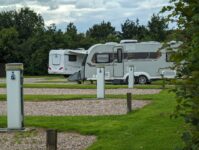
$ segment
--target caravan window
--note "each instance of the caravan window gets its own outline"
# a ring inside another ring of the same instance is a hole
[[[98,63],[109,63],[110,61],[110,55],[107,53],[102,53],[98,54],[95,54],[95,62]]]
[[[150,52],[149,55],[149,59],[156,59],[160,57],[161,55],[161,53],[159,52]]]
[[[124,54],[124,57],[130,59],[128,60],[135,59],[158,59],[161,55],[161,53],[159,52],[135,52],[133,53],[128,53]]]
[[[136,52],[134,53],[129,53],[128,55],[128,59],[147,59],[149,54],[148,52]]]
[[[52,57],[52,64],[55,65],[59,65],[60,64],[61,56],[60,54],[53,54]]]
[[[123,58],[122,49],[117,49],[117,61],[118,63],[122,63]]]
[[[77,56],[75,55],[68,55],[69,59],[69,61],[77,61]]]

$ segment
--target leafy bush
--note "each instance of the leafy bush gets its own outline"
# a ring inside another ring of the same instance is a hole
[[[181,32],[177,32],[179,38],[180,36],[182,41],[183,39],[183,44],[177,53],[173,57],[176,63],[176,67],[183,80],[180,84],[176,85],[177,102],[178,102],[176,109],[177,114],[184,117],[186,123],[190,125],[190,130],[184,133],[182,137],[186,144],[184,148],[186,150],[199,150],[199,0],[171,0],[171,6],[163,7],[162,12],[166,11],[171,12],[168,16],[168,21],[171,21],[177,23],[178,27]]]

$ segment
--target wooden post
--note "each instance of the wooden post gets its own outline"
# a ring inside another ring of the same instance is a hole
[[[163,74],[161,74],[162,80],[162,89],[165,89],[165,79]]]
[[[48,131],[47,129],[46,136],[46,149],[49,150],[57,150],[57,130],[53,130],[49,129]]]
[[[132,97],[131,93],[127,93],[127,113],[131,112],[132,110],[132,106],[131,105],[132,101]]]

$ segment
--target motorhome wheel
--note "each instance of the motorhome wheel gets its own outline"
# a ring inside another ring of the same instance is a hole
[[[143,75],[140,75],[138,78],[138,83],[141,84],[146,84],[148,81],[147,77]]]
[[[78,84],[82,84],[82,82],[81,81],[77,81]]]

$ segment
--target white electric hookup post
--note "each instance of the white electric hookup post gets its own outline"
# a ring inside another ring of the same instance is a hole
[[[128,84],[128,88],[133,88],[134,86],[134,66],[132,65],[130,66],[129,67],[129,71]]]
[[[23,64],[21,63],[8,63],[10,64],[6,64],[6,74],[7,92],[7,128],[10,130],[22,130],[24,126],[23,119],[24,121],[24,117],[23,98]]]
[[[97,82],[97,98],[100,99],[104,99],[105,97],[105,70],[104,65],[98,65],[97,68],[97,76],[96,74]]]

